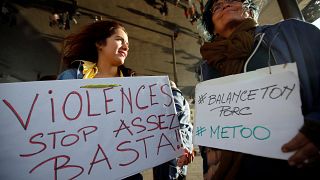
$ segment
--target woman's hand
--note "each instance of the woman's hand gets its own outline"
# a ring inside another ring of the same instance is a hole
[[[289,152],[296,151],[288,160],[289,165],[293,166],[302,167],[306,166],[307,164],[312,162],[316,160],[320,157],[319,150],[306,136],[299,132],[296,136],[287,143],[282,146],[282,151],[285,152]]]
[[[184,151],[184,155],[180,156],[177,161],[177,166],[182,167],[183,165],[187,165],[193,161],[194,159],[195,154],[194,154],[193,150],[192,152],[189,152],[186,148]]]

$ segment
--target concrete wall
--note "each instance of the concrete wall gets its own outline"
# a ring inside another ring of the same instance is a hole
[[[167,75],[173,80],[173,62],[171,36],[175,28],[180,28],[180,34],[174,42],[177,65],[177,71],[178,85],[188,97],[193,94],[194,87],[197,82],[194,71],[195,65],[201,58],[199,51],[198,37],[196,29],[196,25],[193,25],[185,18],[183,8],[174,6],[172,3],[168,3],[169,7],[169,16],[162,16],[159,11],[159,5],[155,8],[151,6],[148,0],[78,0],[78,4],[81,15],[77,20],[79,24],[71,24],[71,30],[61,30],[57,27],[49,27],[49,18],[54,7],[65,8],[72,3],[67,0],[63,1],[37,0],[30,1],[22,0],[17,0],[10,3],[16,11],[17,24],[11,27],[7,24],[1,24],[0,31],[0,78],[1,82],[24,81],[34,81],[40,76],[57,74],[59,70],[59,55],[63,38],[73,32],[77,31],[84,25],[93,21],[92,17],[96,15],[100,16],[104,19],[110,19],[119,21],[123,23],[129,33],[130,51],[126,63],[127,66],[135,70],[139,75]]]
[[[57,27],[49,27],[49,17],[55,7],[59,10],[67,9],[71,4],[71,0],[9,0],[10,9],[14,11],[16,19],[16,25],[11,26],[7,23],[0,22],[0,82],[33,81],[45,75],[55,75],[59,72],[61,43],[64,37],[79,30],[82,26],[92,22],[94,16],[100,16],[104,19],[109,19],[119,21],[124,24],[129,34],[130,48],[129,56],[126,61],[126,65],[136,71],[141,75],[167,75],[174,81],[173,70],[173,62],[171,36],[175,28],[180,28],[180,34],[174,42],[177,65],[177,71],[178,85],[182,90],[187,98],[194,94],[194,87],[197,82],[195,71],[195,65],[201,60],[196,25],[191,25],[184,15],[184,11],[181,5],[177,6],[173,4],[174,0],[168,0],[169,12],[168,16],[162,16],[159,11],[160,4],[154,7],[150,4],[151,0],[78,0],[79,10],[81,14],[80,18],[77,18],[78,24],[71,24],[71,30],[61,30]],[[259,24],[271,24],[280,21],[282,17],[276,0],[257,0],[258,4],[263,8],[259,20]],[[299,5],[302,5],[307,0],[302,0]],[[155,1],[160,3],[160,0]]]

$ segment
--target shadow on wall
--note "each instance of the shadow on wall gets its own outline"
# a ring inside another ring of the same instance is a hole
[[[162,20],[155,16],[147,14],[135,9],[118,6],[118,8],[124,9],[132,13],[140,15],[145,17],[168,29],[169,29],[169,33],[162,32],[130,22],[102,12],[97,11],[80,6],[76,5],[76,8],[74,7],[73,2],[78,2],[75,0],[53,0],[55,1],[49,0],[12,0],[12,3],[17,4],[26,8],[32,7],[34,8],[41,9],[50,13],[56,12],[57,13],[62,13],[67,11],[70,12],[76,11],[79,16],[83,16],[88,17],[94,20],[98,17],[102,17],[113,20],[139,28],[143,29],[147,31],[154,32],[166,36],[171,37],[174,30],[179,30],[179,33],[182,33],[194,38],[198,39],[197,32],[193,32],[192,30],[182,26],[177,25],[171,22]]]
[[[11,50],[0,50],[0,63],[8,65],[13,71],[9,70],[14,73],[18,68],[20,72],[26,71],[25,74],[15,73],[17,78],[23,81],[36,80],[40,77],[51,74],[45,73],[49,69],[54,69],[52,74],[56,74],[59,64],[59,52],[47,42],[61,42],[63,38],[47,33],[49,34],[44,33],[40,34],[33,28],[22,18],[20,18],[18,26],[19,28],[11,32],[9,36],[5,37],[0,37],[5,39],[5,41],[0,42],[10,44]],[[145,17],[170,30],[169,34],[157,31],[153,29],[129,22],[107,14],[80,6],[79,5],[78,10],[81,15],[86,17],[101,16],[143,29],[147,32],[154,32],[166,38],[170,41],[172,30],[178,27],[181,33],[191,37],[198,38],[197,34],[191,30],[185,27],[176,25],[177,24],[171,22],[162,20],[155,16],[131,8],[127,8],[119,6],[118,7],[126,10],[132,13]],[[28,8],[31,7],[41,9],[50,13],[55,9],[59,9],[61,11],[65,11],[71,8],[72,0],[53,0],[55,1],[47,0],[12,0],[12,2],[24,8]],[[179,62],[183,62],[180,60],[194,60],[199,58],[185,51],[176,50],[176,54]],[[34,64],[29,68],[22,66],[17,61],[25,57],[29,65]],[[163,50],[161,51],[168,54],[172,54],[172,49],[152,43]],[[21,39],[24,44],[20,44],[17,42],[8,42],[10,41],[7,37],[15,37],[14,39]],[[193,71],[191,65],[177,63],[178,66],[184,66],[189,71]],[[22,55],[13,56],[14,53],[16,49],[22,50]],[[36,43],[39,44],[44,44],[42,45],[30,46],[23,47],[23,45]],[[7,34],[11,31],[6,27]],[[166,62],[171,64],[173,63],[168,61]],[[33,34],[30,37],[29,33]],[[5,51],[8,53],[1,53]],[[14,62],[11,60],[14,59]]]
[[[159,67],[153,67],[155,68],[151,70],[149,66],[148,69],[144,69],[144,70],[148,71],[141,74],[147,75],[149,71],[151,74],[155,73],[159,75],[167,74],[172,75],[173,73],[171,68],[173,64],[172,55],[172,48],[166,47],[159,44],[140,39],[134,37],[130,37],[130,40],[133,40],[142,43],[146,44],[150,44],[156,48],[153,49],[159,49],[163,53],[167,53],[165,54],[170,55],[168,60],[164,60],[164,62],[170,64],[170,68],[165,70],[166,71],[159,71]],[[178,65],[176,66],[183,66],[187,71],[191,72],[195,72],[195,69],[197,65],[198,67],[198,62],[203,61],[198,57],[184,50],[177,50],[176,48],[176,57],[178,60],[176,64]],[[135,67],[138,65],[135,63],[131,63],[128,61],[126,62],[131,64],[129,65],[136,70],[140,69],[143,65],[139,67]],[[182,62],[188,62],[185,60],[193,61],[197,61],[195,64],[185,63]],[[133,53],[138,52],[133,49],[131,53]],[[150,59],[151,62],[155,59]],[[170,41],[169,37],[167,41]],[[137,72],[140,73],[142,72]]]
[[[153,73],[154,74],[163,75],[167,75],[172,74],[172,72],[168,72],[160,71],[152,69],[145,69],[148,71]],[[154,76],[154,75],[153,74],[153,76]]]
[[[23,18],[17,9],[15,16],[16,18],[16,23],[13,27],[8,24],[1,24],[0,33],[1,34],[0,39],[0,82],[11,82],[32,81],[39,80],[41,76],[49,75],[53,75],[57,74],[59,65],[59,53],[55,47],[48,42],[51,41],[43,37],[41,33],[36,30],[27,20]],[[56,42],[63,39],[56,37]]]
[[[152,7],[159,10],[159,6],[163,5],[155,0],[145,0],[146,3]]]
[[[190,29],[176,24],[168,21],[163,20],[155,16],[148,14],[147,14],[143,12],[132,8],[128,8],[120,6],[118,6],[118,7],[126,10],[132,13],[145,17],[145,18],[153,21],[157,24],[162,26],[170,30],[171,31],[176,30],[174,29],[179,29],[179,33],[180,33],[196,38],[198,38],[198,34]]]
[[[71,4],[77,0],[12,0],[12,4],[13,3],[17,4],[26,8],[31,7],[41,9],[45,11],[53,13],[54,12],[59,13],[57,14],[62,13],[67,11],[69,12],[74,11],[75,7]],[[94,19],[97,17],[103,17],[108,19],[117,21],[122,23],[127,24],[149,31],[155,32],[161,34],[165,36],[171,36],[171,34],[156,31],[156,30],[133,23],[127,21],[108,14],[91,9],[81,6],[76,5],[76,10],[78,14],[79,12],[79,16],[83,16],[88,17],[92,19]],[[176,26],[175,24],[170,22],[164,21],[162,21],[160,25],[162,25],[168,28],[172,31],[173,31]],[[183,32],[193,37],[197,38],[196,33],[191,31],[191,30],[183,27],[179,27],[185,31]],[[138,11],[130,8],[126,8],[119,6],[119,8],[125,9],[134,13],[143,13],[139,11],[137,12],[134,11]],[[150,18],[152,18],[151,16],[150,14]]]

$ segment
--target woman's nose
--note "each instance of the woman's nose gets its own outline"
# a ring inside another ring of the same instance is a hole
[[[123,43],[122,44],[122,49],[126,50],[127,52],[129,49],[129,44],[125,42]]]

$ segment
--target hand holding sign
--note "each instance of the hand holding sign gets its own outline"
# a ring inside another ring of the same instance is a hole
[[[282,145],[289,141],[293,137],[297,134],[303,123],[303,118],[301,110],[301,103],[299,91],[299,81],[295,71],[288,71],[288,65],[286,69],[274,67],[279,71],[274,70],[272,74],[266,73],[262,70],[236,75],[211,80],[203,82],[197,85],[196,90],[196,121],[194,131],[195,144],[229,150],[236,151],[262,156],[283,159],[288,159],[292,153],[283,153],[281,150]]]
[[[161,164],[181,155],[182,151],[179,129],[179,122],[176,115],[169,82],[167,77],[136,77],[134,78],[101,78],[82,80],[71,80],[0,84],[0,120],[0,136],[2,145],[0,149],[0,175],[1,179],[79,179],[117,179],[127,177],[148,168]],[[103,86],[106,84],[117,84],[122,86]],[[99,84],[99,86],[86,86],[90,84]],[[16,141],[11,141],[13,136]]]
[[[301,167],[305,166],[312,161],[314,161],[319,160],[319,156],[320,156],[318,148],[303,134],[299,132],[297,135],[282,147],[283,152],[289,152],[296,151],[288,160],[290,165],[293,166]]]

